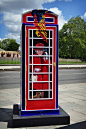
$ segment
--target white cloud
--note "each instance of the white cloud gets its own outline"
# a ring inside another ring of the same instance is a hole
[[[35,9],[40,8],[38,9],[43,9],[43,6],[41,6],[45,3],[50,3],[56,1],[54,0],[0,0],[0,13],[3,13],[4,14],[3,19],[4,22],[6,27],[7,27],[8,33],[6,36],[5,34],[6,38],[12,38],[16,39],[17,42],[21,41],[20,40],[20,31],[21,23],[22,15],[21,15],[24,11],[29,10]],[[1,23],[2,23],[2,19],[0,22]]]
[[[3,13],[4,14],[3,19],[4,22],[6,27],[7,27],[8,33],[6,36],[5,34],[6,38],[11,38],[16,39],[16,40],[19,44],[20,40],[20,33],[21,23],[22,15],[21,15],[24,11],[29,10],[40,8],[43,9],[43,6],[41,6],[45,3],[50,3],[56,1],[54,0],[1,0],[0,3],[0,13]],[[63,16],[62,11],[55,7],[56,8],[52,8],[48,9],[50,10],[58,15],[59,15],[58,20],[59,25],[59,29],[61,29],[64,23],[66,22],[64,17]],[[64,0],[67,1],[68,1],[68,0]],[[69,0],[70,1],[72,0]]]
[[[23,9],[24,10],[28,10],[40,8],[43,8],[42,4],[46,3],[50,3],[55,1],[57,0],[4,0],[0,1],[0,13],[3,12],[10,12],[10,10],[13,14],[13,12],[17,13],[21,13]]]
[[[16,39],[17,42],[20,43],[20,34],[18,33],[10,33],[7,35],[4,35],[7,37],[5,38]]]
[[[4,41],[2,40],[6,39],[8,38],[0,38],[0,41]]]
[[[71,0],[58,0],[60,1],[71,2],[73,1]]]
[[[5,38],[11,38],[16,39],[17,42],[21,42],[18,40],[20,40],[20,36],[17,35],[20,35],[21,19],[21,15],[19,14],[17,14],[9,12],[4,12],[4,16],[3,19],[5,23],[5,27],[6,26],[8,31],[8,35],[4,35],[7,37]]]
[[[63,16],[62,11],[60,10],[56,7],[48,9],[58,15],[58,19],[59,29],[61,29],[65,22],[66,23],[67,22]]]
[[[8,32],[15,33],[21,32],[20,31],[21,19],[21,15],[19,14],[14,14],[9,12],[5,12],[7,13],[4,13],[4,18],[3,18],[5,22],[5,24],[8,30]]]
[[[65,2],[71,2],[73,0],[65,0]]]
[[[81,15],[81,18],[86,19],[86,11],[82,17]]]

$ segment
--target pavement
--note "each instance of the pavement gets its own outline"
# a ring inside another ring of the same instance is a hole
[[[72,84],[63,84],[59,85],[59,106],[70,115],[70,125],[55,125],[47,126],[29,127],[22,127],[18,129],[86,129],[86,83],[74,83]],[[13,104],[20,104],[20,88],[10,88],[8,89],[0,89],[0,129],[12,129],[12,124],[13,108]],[[86,68],[86,65],[59,65],[59,68],[63,69],[63,68],[67,69],[71,68],[75,69],[76,68]],[[20,70],[20,66],[1,66],[0,64],[0,70]]]
[[[70,115],[70,125],[57,125],[45,126],[29,127],[22,127],[19,129],[86,129],[86,83],[76,83],[74,84],[65,84],[59,85],[59,106]],[[13,104],[19,104],[20,102],[20,88],[14,88],[12,89],[1,89],[0,92],[0,129],[12,129],[12,122],[13,108]]]
[[[58,68],[61,69],[75,69],[82,68],[86,68],[86,64],[81,64],[77,65],[58,65]],[[20,65],[0,65],[0,70],[20,70]]]

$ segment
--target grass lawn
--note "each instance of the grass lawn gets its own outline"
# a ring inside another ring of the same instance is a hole
[[[16,61],[6,60],[0,60],[0,64],[20,64],[20,61]]]
[[[6,60],[0,60],[0,64],[20,64],[20,61],[16,61]],[[82,64],[86,63],[86,62],[82,62],[70,61],[59,61],[59,64]]]
[[[82,64],[86,63],[86,62],[82,62],[70,61],[59,61],[59,64]]]

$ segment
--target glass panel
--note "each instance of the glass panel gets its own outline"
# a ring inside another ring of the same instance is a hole
[[[47,38],[49,38],[49,31],[47,29],[46,33],[47,31]]]
[[[48,96],[49,92],[47,91],[33,91],[33,99],[46,98],[50,98]]]
[[[52,74],[50,74],[50,79],[52,82]]]
[[[50,38],[52,38],[52,31],[50,31]]]
[[[29,48],[28,53],[30,55],[32,55],[32,48]]]
[[[32,91],[29,91],[29,99],[32,99]]]
[[[50,48],[50,55],[52,55],[52,48]]]
[[[50,45],[52,48],[52,39],[50,39]]]
[[[50,64],[52,64],[52,57],[50,57]]]
[[[32,64],[32,56],[29,56],[29,64]]]
[[[38,31],[34,30],[33,31],[33,38],[41,38],[41,36],[40,36]],[[38,33],[39,36],[37,36]]]
[[[31,38],[32,36],[32,30],[29,30],[30,34],[29,34]]]
[[[42,38],[40,35],[38,30],[33,30],[33,38]],[[42,33],[40,34],[47,33],[47,38],[49,38],[49,31],[47,30],[44,31],[44,30],[39,31]],[[37,35],[38,35],[38,36],[37,37]]]
[[[52,74],[52,67],[50,67],[50,71]]]
[[[42,40],[44,39],[33,39],[33,46],[36,46],[37,43],[41,43],[44,44],[44,48],[45,46],[49,47],[49,39],[47,39],[48,43],[44,41]]]
[[[32,87],[31,76],[29,78],[30,83],[29,81],[29,90],[32,90]]]
[[[29,74],[29,81],[32,81],[32,74]]]
[[[32,46],[32,39],[30,39],[30,46]]]
[[[50,98],[52,98],[52,91],[50,91]]]

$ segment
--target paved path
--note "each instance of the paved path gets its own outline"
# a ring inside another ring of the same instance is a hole
[[[75,84],[65,84],[59,85],[59,104],[70,116],[70,125],[62,126],[55,125],[47,126],[33,127],[29,127],[19,128],[22,129],[86,129],[86,83],[77,83]],[[11,126],[12,122],[12,118],[13,104],[20,103],[20,89],[18,88],[14,88],[12,89],[3,89],[5,90],[1,89],[0,92],[0,129],[6,129],[8,127],[9,129],[13,128]]]
[[[68,69],[71,68],[69,69],[80,68],[86,68],[86,64],[81,64],[83,65],[79,64],[81,65],[60,65],[58,66],[60,70],[61,69]],[[8,66],[10,65],[5,66],[7,65],[4,66],[0,65],[0,70],[20,70],[20,66],[10,66],[12,65]]]

